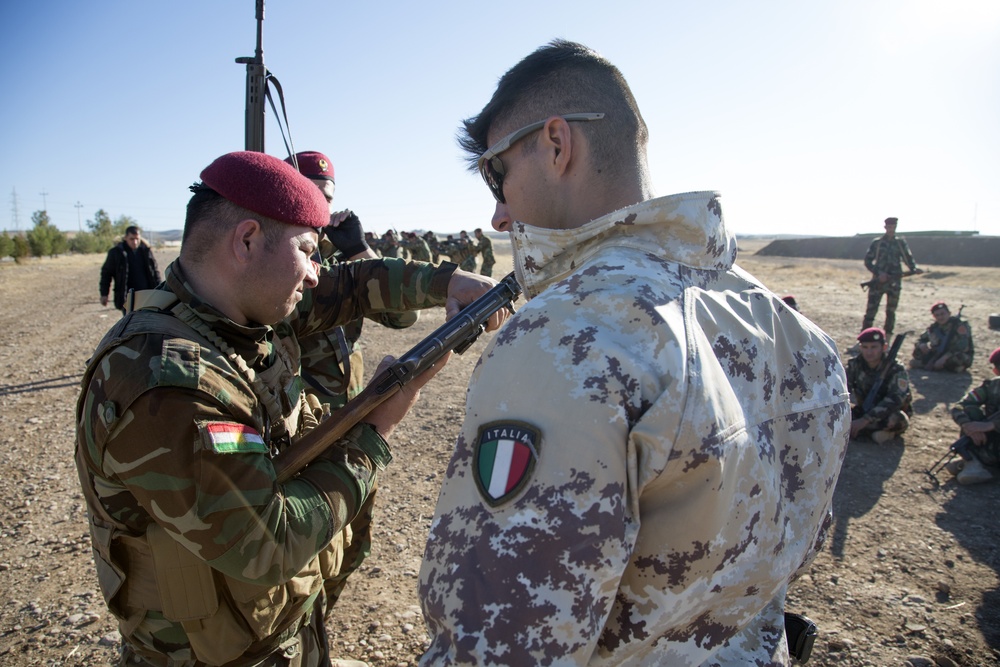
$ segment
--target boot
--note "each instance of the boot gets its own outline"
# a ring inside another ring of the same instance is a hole
[[[978,459],[973,458],[972,460],[965,462],[963,469],[957,474],[957,481],[963,485],[968,485],[986,482],[992,480],[992,475]]]
[[[965,461],[960,458],[952,460],[945,464],[944,468],[950,473],[954,476],[957,476],[964,466]]]
[[[896,434],[892,432],[884,430],[877,430],[872,433],[871,437],[874,442],[878,444],[884,444],[889,441],[895,438]]]

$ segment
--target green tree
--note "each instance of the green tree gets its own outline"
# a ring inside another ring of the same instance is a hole
[[[0,237],[0,258],[12,256],[13,246],[13,241],[5,230]]]
[[[98,248],[98,252],[110,249],[120,238],[124,230],[117,232],[108,213],[104,209],[99,209],[95,215],[94,220],[88,220],[86,224],[95,238],[96,244]]]
[[[12,239],[13,245],[13,250],[10,255],[19,263],[24,257],[28,257],[30,254],[30,248],[28,243],[24,236],[20,234],[16,234]]]
[[[71,252],[86,254],[99,253],[103,251],[98,243],[94,234],[89,232],[79,232],[69,242],[69,248]]]
[[[32,215],[33,227],[27,234],[27,240],[32,255],[37,257],[54,256],[65,251],[67,247],[66,235],[51,224],[47,211],[39,210]]]
[[[115,219],[113,227],[116,233],[119,237],[124,237],[126,229],[130,226],[139,226],[139,225],[136,219],[127,215],[122,215]]]

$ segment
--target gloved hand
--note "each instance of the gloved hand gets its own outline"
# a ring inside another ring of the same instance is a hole
[[[353,257],[369,248],[364,236],[364,231],[357,215],[350,210],[346,210],[332,215],[330,224],[324,228],[325,235],[334,246],[347,258]]]

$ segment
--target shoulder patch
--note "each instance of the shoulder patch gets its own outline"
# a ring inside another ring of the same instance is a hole
[[[161,350],[159,384],[189,388],[198,388],[200,373],[200,344],[179,338],[164,338]]]
[[[268,453],[268,448],[260,434],[252,427],[234,422],[211,422],[199,422],[198,428],[205,446],[215,452],[220,454],[237,453]]]
[[[539,455],[541,441],[540,430],[522,422],[493,422],[480,426],[474,449],[474,477],[481,495],[488,504],[495,507],[509,500],[521,490],[529,481]]]

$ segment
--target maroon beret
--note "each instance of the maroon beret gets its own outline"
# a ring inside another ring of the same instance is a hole
[[[991,353],[989,357],[989,361],[992,365],[996,366],[1000,366],[1000,346]]]
[[[878,343],[885,343],[886,337],[884,330],[877,327],[872,327],[864,329],[858,336],[857,340],[861,343],[877,342]]]
[[[898,223],[898,219],[895,217],[890,217],[885,219],[884,223],[888,225],[891,224],[891,225],[895,225]]]
[[[300,173],[310,179],[324,179],[335,182],[333,165],[327,156],[322,153],[315,151],[306,151],[297,153],[295,157],[298,164],[298,168]],[[291,157],[284,159],[289,164],[293,164]]]
[[[944,301],[939,301],[931,306],[930,311],[932,314],[942,309],[949,310],[947,305]]]
[[[796,299],[795,299],[794,295],[787,295],[782,297],[782,301],[789,306],[795,309],[798,308]]]
[[[242,151],[225,154],[218,158],[200,173],[203,184],[234,204],[266,217],[288,224],[319,228],[329,225],[329,206],[321,191],[310,181],[281,159],[260,152]]]

